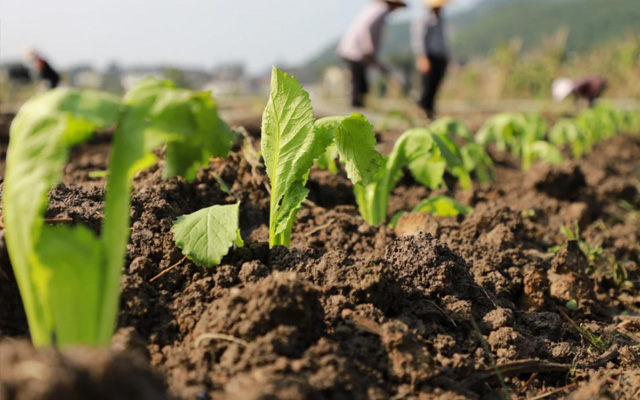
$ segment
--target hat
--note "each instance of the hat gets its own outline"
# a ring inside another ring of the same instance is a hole
[[[555,100],[559,102],[563,101],[565,98],[571,94],[574,88],[574,84],[572,80],[568,78],[560,78],[553,81],[552,86],[552,95]]]
[[[449,0],[425,0],[425,4],[429,7],[433,8],[442,6],[449,2]]]
[[[387,3],[395,5],[402,7],[406,7],[407,5],[404,1],[398,0],[383,0]]]
[[[29,62],[34,59],[37,55],[37,53],[33,48],[29,47],[27,47],[24,52],[24,59],[28,62]]]

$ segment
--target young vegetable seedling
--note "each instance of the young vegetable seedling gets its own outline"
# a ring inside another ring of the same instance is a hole
[[[450,137],[451,134],[464,142],[459,151],[463,161],[464,170],[469,173],[473,172],[479,183],[487,183],[495,181],[496,175],[495,168],[491,159],[483,147],[476,143],[474,137],[464,123],[456,119],[448,117],[444,117],[433,122],[429,127],[434,133],[444,137]]]
[[[435,189],[445,184],[443,177],[446,170],[458,178],[463,188],[471,187],[471,179],[469,173],[465,168],[461,151],[455,142],[449,136],[435,133],[429,128],[413,128],[402,135],[396,142],[389,156],[372,183],[368,185],[354,184],[354,192],[360,213],[369,225],[376,225],[384,222],[387,218],[388,199],[396,183],[402,176],[402,169],[407,167],[415,179],[422,184],[432,189]]]
[[[305,187],[313,163],[330,148],[332,153],[338,155],[345,165],[348,177],[355,183],[366,184],[372,181],[382,161],[382,156],[374,149],[376,142],[371,124],[361,114],[354,114],[348,117],[329,117],[316,120],[313,116],[311,103],[308,95],[296,79],[273,67],[270,98],[263,115],[261,148],[271,186],[269,233],[270,246],[281,245],[289,247],[292,229],[297,213],[310,191]],[[219,264],[222,258],[234,244],[242,246],[238,231],[238,205],[225,206],[214,206],[183,217],[175,223],[173,229],[176,243],[187,256],[199,264],[212,267]],[[336,157],[329,156],[324,159],[327,164]]]
[[[513,156],[521,158],[522,169],[527,171],[537,159],[553,164],[561,164],[564,159],[559,149],[551,143],[544,140],[546,135],[546,124],[541,116],[537,114],[530,114],[526,115],[514,113],[501,113],[492,117],[480,128],[475,137],[477,143],[484,147],[495,141],[497,150],[502,152],[509,150]]]
[[[305,187],[311,167],[316,159],[326,152],[327,148],[333,144],[346,168],[349,179],[356,184],[367,184],[372,181],[382,162],[382,157],[375,149],[376,141],[371,124],[361,114],[354,114],[349,117],[329,117],[318,120],[314,118],[309,97],[295,78],[273,67],[270,98],[263,115],[262,126],[262,151],[271,187],[271,195],[269,229],[270,246],[281,245],[289,247],[292,228],[297,214],[309,192]]]
[[[153,150],[166,143],[164,176],[179,175],[193,180],[199,166],[209,161],[209,157],[227,155],[231,141],[231,133],[227,125],[218,118],[215,103],[208,93],[177,89],[171,83],[148,78],[136,85],[122,101],[106,93],[87,90],[56,89],[37,96],[25,103],[11,125],[3,199],[3,207],[7,246],[27,316],[33,343],[37,346],[57,345],[63,347],[73,345],[107,346],[115,329],[118,310],[120,281],[129,233],[130,199],[132,181],[136,173],[152,165],[156,160]],[[109,166],[101,237],[97,236],[86,226],[47,226],[43,216],[47,203],[47,192],[62,176],[62,170],[71,147],[90,138],[94,129],[117,124]]]

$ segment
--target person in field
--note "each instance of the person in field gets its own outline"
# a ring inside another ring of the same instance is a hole
[[[418,104],[426,113],[429,118],[433,119],[435,115],[435,99],[439,88],[444,78],[449,58],[449,53],[445,29],[445,22],[442,13],[442,8],[449,0],[425,0],[425,11],[422,16],[415,21],[412,27],[412,45],[416,60],[416,68],[421,77],[422,91]]]
[[[405,2],[398,0],[376,0],[361,12],[352,23],[338,45],[337,53],[347,64],[352,74],[352,89],[351,104],[355,107],[364,107],[364,98],[369,88],[367,76],[367,69],[372,66],[377,68],[385,75],[389,74],[390,70],[379,62],[377,56],[380,49],[383,30],[387,16],[393,11],[406,6]]]
[[[589,107],[593,107],[596,101],[603,93],[607,86],[606,80],[600,76],[594,75],[575,80],[568,78],[560,78],[555,80],[552,85],[552,95],[556,101],[561,102],[570,95],[574,96],[575,101],[582,99],[588,101]]]
[[[28,49],[25,53],[25,57],[32,65],[38,76],[42,81],[46,82],[47,89],[52,89],[58,86],[60,79],[59,74],[52,68],[50,64],[35,51],[32,49]]]

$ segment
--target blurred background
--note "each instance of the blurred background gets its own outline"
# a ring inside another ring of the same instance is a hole
[[[270,0],[207,1],[195,0],[94,0],[83,2],[68,0],[0,0],[0,107],[11,112],[38,89],[31,67],[24,57],[25,49],[33,48],[60,74],[62,86],[88,87],[121,93],[142,77],[152,75],[171,79],[184,88],[212,90],[227,115],[246,116],[261,112],[268,91],[271,64],[295,74],[310,92],[318,114],[348,110],[348,73],[335,51],[338,41],[358,13],[371,0]],[[441,114],[453,114],[473,110],[480,112],[513,111],[543,111],[560,107],[574,107],[573,103],[553,104],[550,93],[553,80],[561,76],[576,77],[598,73],[609,82],[604,98],[624,108],[637,107],[640,94],[640,2],[634,0],[454,0],[445,8],[452,59],[440,95]],[[386,28],[381,59],[403,75],[410,84],[408,91],[372,75],[372,101],[367,104],[371,113],[386,113],[398,109],[410,115],[420,111],[414,104],[420,89],[410,45],[410,24],[423,10],[422,1],[411,0],[408,7],[392,14]]]

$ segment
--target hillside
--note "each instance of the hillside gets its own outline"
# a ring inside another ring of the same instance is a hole
[[[513,0],[493,9],[480,11],[470,15],[462,15],[451,20],[454,32],[452,43],[455,55],[464,58],[486,54],[498,44],[517,36],[523,39],[523,50],[527,50],[541,41],[545,37],[563,27],[569,30],[567,45],[567,51],[583,52],[609,40],[622,37],[632,30],[640,34],[638,23],[640,19],[640,5],[637,0]]]
[[[539,43],[544,38],[562,28],[567,28],[569,32],[566,50],[582,52],[609,40],[623,37],[630,32],[640,33],[640,8],[637,0],[524,0],[493,0],[483,2],[468,11],[454,15],[448,18],[454,56],[461,60],[487,55],[495,46],[514,37],[521,37],[525,51]],[[410,52],[410,22],[404,22],[388,26],[384,45],[383,58],[400,57]],[[327,66],[338,62],[335,52],[337,40],[325,48],[304,66],[304,70],[319,74]]]

